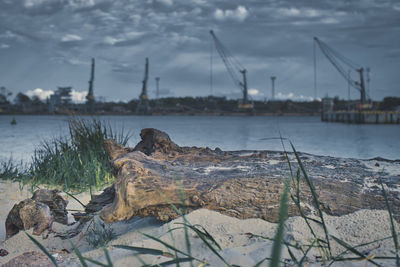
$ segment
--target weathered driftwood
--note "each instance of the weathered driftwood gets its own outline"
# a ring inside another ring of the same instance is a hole
[[[69,202],[60,195],[58,190],[38,189],[40,190],[35,191],[31,199],[26,199],[13,206],[7,217],[5,224],[7,238],[8,238],[16,234],[21,230],[27,230],[33,227],[34,228],[33,235],[40,235],[42,232],[50,227],[53,221],[56,221],[66,225],[68,220],[66,207]]]
[[[34,228],[33,235],[39,235],[45,230],[49,228],[54,219],[51,214],[51,210],[47,205],[32,199],[26,199],[15,205],[10,212],[7,217],[5,225],[6,225],[6,237],[8,238],[16,234],[21,230],[27,230],[33,227]]]
[[[107,223],[127,219],[135,215],[146,216],[154,216],[162,220],[169,220],[178,216],[170,205],[183,206],[178,191],[182,190],[184,198],[184,206],[188,211],[202,207],[218,211],[224,214],[240,218],[248,218],[255,217],[273,221],[277,220],[279,200],[285,181],[291,174],[283,153],[266,151],[247,151],[223,152],[218,149],[180,147],[171,141],[166,133],[153,129],[143,129],[141,133],[142,141],[133,149],[124,148],[110,140],[106,141],[105,147],[110,155],[112,164],[118,177],[105,199],[110,200],[110,192],[114,194],[112,203],[105,206],[101,211],[101,216]],[[335,215],[342,215],[361,209],[386,209],[385,203],[380,188],[376,186],[379,176],[389,185],[388,192],[395,215],[398,220],[400,204],[398,191],[394,190],[399,187],[399,177],[385,173],[381,174],[365,166],[364,161],[360,160],[316,156],[305,154],[300,154],[302,160],[316,189],[323,211]],[[303,209],[308,212],[315,206],[308,187],[301,177],[300,188]],[[289,215],[297,215],[298,211],[293,202],[289,204]],[[289,154],[295,173],[298,167],[294,154]]]

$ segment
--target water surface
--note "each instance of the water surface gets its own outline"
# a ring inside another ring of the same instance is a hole
[[[142,128],[151,127],[166,131],[178,145],[187,146],[207,146],[211,148],[219,147],[223,150],[283,150],[279,139],[280,135],[291,140],[298,151],[321,155],[325,155],[341,157],[364,158],[382,157],[390,159],[400,159],[400,125],[363,125],[321,122],[319,117],[295,117],[283,116],[265,117],[219,116],[102,116],[98,118],[105,121],[116,129],[123,127],[131,132],[132,136],[128,145],[133,146],[140,140],[139,133]],[[46,116],[26,115],[14,116],[2,115],[0,119],[0,160],[5,160],[12,156],[14,160],[30,160],[34,150],[43,140],[67,134],[67,116]],[[13,117],[16,117],[17,125],[9,125]]]

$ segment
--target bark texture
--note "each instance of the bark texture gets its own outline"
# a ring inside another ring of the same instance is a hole
[[[165,221],[173,219],[178,216],[171,207],[171,202],[179,207],[185,206],[187,212],[201,207],[218,211],[224,214],[240,218],[261,218],[273,222],[277,222],[279,200],[285,181],[290,181],[290,168],[283,153],[267,151],[238,151],[224,152],[219,149],[212,150],[208,148],[180,147],[170,140],[168,134],[155,129],[143,129],[141,133],[142,140],[134,149],[124,148],[107,139],[105,145],[118,178],[113,185],[113,201],[102,209],[100,215],[105,222],[112,222],[128,219],[135,215],[146,216],[153,216]],[[398,221],[400,212],[399,176],[388,173],[381,173],[367,166],[370,161],[317,156],[300,153],[300,157],[314,185],[323,211],[333,215],[343,215],[362,209],[387,209],[377,180],[380,176],[386,184],[393,211]],[[299,188],[303,211],[310,213],[315,207],[309,188],[300,172]],[[293,152],[289,156],[295,179],[298,166]],[[300,213],[292,201],[289,205],[289,216],[297,215]],[[400,167],[399,161],[384,164],[391,164],[395,167]],[[183,203],[178,193],[180,189],[183,193]],[[383,159],[374,159],[378,165]],[[110,193],[106,199],[110,202]]]

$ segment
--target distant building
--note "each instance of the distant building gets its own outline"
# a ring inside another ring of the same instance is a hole
[[[322,99],[322,112],[330,112],[334,110],[334,103],[333,98],[326,97]]]
[[[50,96],[49,103],[48,101],[49,106],[48,108],[50,113],[52,113],[60,109],[61,108],[66,108],[66,109],[70,108],[70,107],[72,103],[72,97],[71,95],[72,87],[58,87],[57,91],[52,95]]]

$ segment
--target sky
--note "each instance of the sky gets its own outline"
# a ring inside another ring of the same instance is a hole
[[[249,0],[245,1],[227,0],[59,0],[0,0],[0,84],[14,93],[21,92],[46,98],[59,86],[73,86],[73,100],[83,100],[87,92],[91,57],[96,58],[95,97],[109,101],[128,101],[138,97],[141,91],[145,60],[148,56],[150,62],[148,87],[150,99],[155,97],[156,77],[160,77],[160,97],[175,96],[225,96],[229,98],[240,98],[241,91],[233,82],[215,48],[209,32],[212,28],[217,37],[235,58],[246,68],[250,95],[252,99],[271,99],[271,76],[276,76],[275,89],[277,99],[310,100],[326,96],[348,98],[348,84],[317,47],[316,51],[317,87],[314,91],[314,36],[359,65],[370,70],[367,90],[372,99],[379,100],[386,96],[400,96],[400,1],[376,0],[291,0]],[[359,98],[359,92],[352,88],[349,95],[353,99]],[[351,71],[351,78],[358,80],[357,72]],[[213,83],[210,87],[210,64],[212,68]]]

